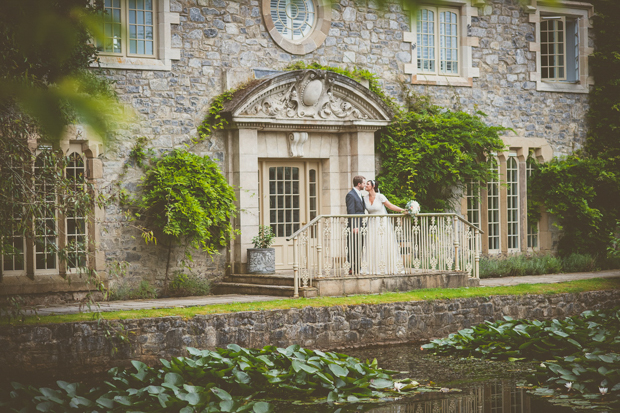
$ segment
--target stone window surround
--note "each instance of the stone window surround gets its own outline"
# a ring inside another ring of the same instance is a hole
[[[271,4],[270,0],[261,0],[261,11],[266,29],[275,43],[280,47],[289,53],[296,55],[304,55],[313,52],[323,44],[328,35],[331,24],[331,3],[326,0],[315,0],[317,9],[315,24],[310,35],[298,41],[294,41],[283,37],[278,31],[271,16]]]
[[[109,69],[118,69],[168,71],[172,68],[171,60],[180,60],[180,49],[173,49],[172,45],[171,24],[180,24],[180,18],[179,13],[170,12],[170,0],[154,0],[156,13],[155,24],[155,32],[157,49],[155,57],[151,58],[143,57],[131,57],[115,55],[107,55],[101,52],[98,57],[98,61],[93,63],[91,67],[99,67]]]
[[[529,19],[530,23],[535,23],[536,42],[529,42],[529,50],[536,53],[536,72],[529,72],[530,81],[535,82],[537,91],[556,92],[583,93],[589,93],[590,86],[594,84],[593,76],[589,76],[588,65],[588,57],[593,53],[594,49],[588,46],[589,35],[589,31],[593,26],[591,20],[594,13],[594,7],[589,3],[561,0],[555,5],[547,5],[544,1],[531,0],[532,4],[526,7],[526,11],[530,12]],[[558,81],[542,80],[541,75],[540,30],[541,14],[546,15],[553,14],[579,18],[579,36],[580,40],[579,51],[579,57],[580,77],[579,81],[574,83],[570,82]]]
[[[411,84],[430,85],[457,86],[469,87],[473,87],[473,78],[479,77],[479,69],[472,66],[472,47],[478,47],[480,38],[476,37],[468,36],[468,28],[471,27],[471,17],[478,17],[478,8],[472,6],[480,2],[480,0],[449,0],[441,3],[441,7],[446,8],[456,8],[459,14],[459,76],[418,74],[417,63],[417,53],[415,49],[417,42],[417,14],[404,2],[404,10],[410,10],[410,15],[412,32],[407,32],[403,33],[403,41],[408,42],[412,44],[412,64],[405,64],[404,73],[412,75]],[[429,4],[434,7],[437,5]]]
[[[75,270],[67,270],[63,263],[57,261],[57,269],[51,270],[35,270],[34,265],[34,241],[26,239],[25,244],[25,261],[24,270],[14,271],[3,271],[0,267],[0,283],[7,294],[17,294],[25,291],[44,292],[59,289],[55,287],[49,285],[61,282],[67,283],[67,277],[77,274]],[[92,183],[103,177],[103,166],[99,156],[103,148],[102,142],[95,138],[88,139],[89,130],[81,125],[69,127],[59,146],[64,153],[76,152],[83,156],[86,181]],[[95,247],[99,245],[100,239],[97,223],[103,219],[103,210],[96,206],[87,218],[87,225],[86,232],[88,236],[87,259],[87,267],[94,270],[104,270],[104,253]],[[64,291],[82,290],[90,288],[78,279],[72,281],[72,286],[66,286],[61,289]],[[64,216],[57,217],[57,222],[59,226],[59,236],[63,235]],[[40,291],[41,286],[46,286],[46,291]],[[37,150],[33,146],[31,150]]]
[[[499,163],[500,179],[500,250],[489,251],[487,235],[487,192],[483,187],[480,192],[479,212],[480,216],[480,229],[485,232],[482,237],[482,253],[486,255],[506,255],[510,253],[532,251],[527,246],[527,175],[526,162],[531,150],[537,162],[549,162],[553,157],[553,150],[545,138],[501,137],[507,148],[505,152],[498,153],[496,157]],[[515,250],[507,248],[508,231],[507,224],[507,206],[506,167],[508,158],[515,155],[518,163],[519,185],[519,238],[520,248]],[[542,231],[543,228],[548,228],[548,215],[543,213],[541,217],[539,235],[539,250],[546,250],[551,248],[551,235],[549,231]],[[464,194],[461,199],[460,214],[467,218],[467,198]]]

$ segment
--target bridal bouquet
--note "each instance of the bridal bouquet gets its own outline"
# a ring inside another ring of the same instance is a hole
[[[406,209],[409,213],[411,215],[417,215],[420,211],[420,206],[418,202],[414,200],[410,200],[406,205]]]

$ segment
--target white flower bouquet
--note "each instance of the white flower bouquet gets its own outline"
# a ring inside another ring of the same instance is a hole
[[[406,210],[407,210],[409,214],[413,216],[418,214],[420,211],[420,206],[418,202],[414,200],[410,200],[406,205]]]

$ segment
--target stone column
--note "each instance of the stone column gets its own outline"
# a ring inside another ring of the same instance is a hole
[[[374,131],[356,131],[358,132],[344,133],[340,135],[339,146],[340,188],[340,197],[342,200],[342,209],[341,213],[346,213],[346,206],[343,200],[352,187],[352,180],[354,176],[361,175],[369,179],[375,179]]]
[[[375,179],[375,159],[374,136],[374,132],[361,131],[351,134],[351,163],[352,171],[356,171],[354,175],[362,175],[369,179]]]
[[[235,193],[239,210],[234,226],[242,232],[233,243],[232,262],[232,273],[246,273],[247,263],[247,249],[253,247],[251,239],[258,234],[259,218],[258,179],[259,179],[258,168],[257,129],[239,129],[232,132],[230,136],[232,143],[232,183],[235,187]]]

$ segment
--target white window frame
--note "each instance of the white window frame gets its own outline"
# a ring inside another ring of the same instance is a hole
[[[156,30],[157,32],[157,0],[151,0],[152,8],[150,11],[152,14],[152,23],[153,33],[152,32],[153,37],[151,40],[153,44],[153,54],[148,54],[132,53],[130,50],[130,45],[131,39],[129,35],[131,25],[136,25],[147,26],[146,24],[130,23],[129,18],[130,11],[129,4],[130,0],[118,0],[120,5],[120,30],[121,34],[119,39],[121,44],[121,52],[113,52],[102,50],[98,51],[100,56],[110,55],[115,56],[135,57],[149,59],[157,59],[158,50],[157,48],[158,40]],[[142,0],[143,4],[148,0]],[[106,18],[111,14],[107,13]],[[146,38],[142,41],[149,41]],[[111,0],[109,1],[113,2],[116,0]],[[140,0],[132,0],[136,2]],[[139,9],[131,9],[135,11]],[[108,24],[107,22],[103,24]]]
[[[170,11],[170,0],[153,0],[154,18],[154,56],[146,55],[127,54],[129,44],[127,36],[128,27],[122,27],[122,40],[124,49],[121,53],[99,52],[98,60],[90,66],[111,69],[145,70],[164,71],[170,71],[172,68],[172,60],[180,60],[180,49],[172,49],[172,40],[171,25],[180,23],[180,18],[179,13]],[[121,16],[124,16],[125,22],[128,21],[128,0],[121,0]]]
[[[471,18],[478,16],[477,0],[451,0],[439,7],[431,4],[418,6],[422,8],[433,9],[440,11],[451,11],[457,13],[458,27],[458,74],[439,74],[439,47],[436,48],[436,73],[425,72],[418,70],[417,49],[417,9],[409,9],[406,2],[403,9],[410,10],[411,26],[412,32],[405,32],[403,41],[411,43],[412,64],[404,64],[404,73],[412,75],[411,82],[415,84],[466,87],[473,87],[473,79],[480,76],[479,68],[472,66],[472,47],[478,47],[480,38],[473,36],[468,36],[468,29],[471,25]],[[439,33],[439,14],[436,18],[437,28],[436,32]],[[437,34],[436,41],[438,46],[439,38]]]
[[[500,160],[494,155],[494,160],[497,171],[497,181],[493,180],[487,183],[487,234],[488,254],[500,254],[502,246],[501,233],[501,220],[502,210],[500,188]],[[497,220],[492,222],[489,218],[489,212],[497,211]],[[491,248],[491,237],[498,239],[497,248]],[[491,197],[496,199],[497,208],[491,208]],[[490,229],[493,224],[497,229],[496,233]],[[491,186],[494,186],[494,190],[491,191]]]
[[[530,6],[530,22],[536,25],[536,34],[535,42],[530,42],[529,47],[530,51],[536,53],[536,72],[529,72],[530,81],[536,82],[536,91],[580,93],[589,93],[590,86],[594,85],[594,79],[590,76],[588,68],[588,58],[593,52],[593,48],[589,47],[589,31],[592,27],[591,17],[595,14],[592,5],[585,3],[580,3],[563,0],[558,0],[558,4],[554,6],[539,5],[535,7]],[[573,82],[564,80],[542,79],[541,40],[541,24],[544,16],[559,17],[565,19],[573,19],[578,21],[578,61],[573,65],[579,68],[579,78]]]
[[[275,44],[287,52],[296,55],[304,55],[312,52],[319,48],[324,42],[328,35],[331,25],[331,19],[332,7],[330,2],[326,0],[312,0],[314,7],[314,23],[311,31],[301,39],[290,39],[285,37],[279,32],[271,15],[271,0],[261,0],[261,11],[265,27]]]
[[[95,233],[97,209],[96,205],[88,216],[76,217],[84,220],[84,231],[85,241],[83,252],[85,266],[68,268],[69,263],[61,260],[56,252],[55,257],[55,268],[37,268],[37,234],[22,237],[24,262],[22,270],[4,270],[4,257],[11,254],[0,254],[0,287],[5,277],[17,279],[24,277],[43,277],[65,276],[79,273],[84,268],[103,269],[101,257],[92,255],[92,245],[98,242],[98,237]],[[96,159],[101,148],[97,141],[92,142],[80,139],[63,140],[60,145],[66,156],[76,153],[82,158],[84,178],[84,184],[92,182],[93,178],[100,178],[101,170],[97,167],[96,172],[93,163],[99,164],[100,160]],[[55,239],[56,244],[61,248],[68,245],[68,240],[71,235],[67,233],[67,220],[71,217],[61,212],[58,207],[58,200],[55,196],[54,221],[56,234]],[[31,166],[33,173],[34,185],[36,185],[37,173],[34,162]],[[3,287],[7,288],[14,287],[19,288],[19,285],[13,283]],[[82,130],[80,126],[71,128],[70,132]],[[35,155],[39,155],[41,151],[37,149]]]
[[[539,220],[534,225],[528,222],[526,223],[527,239],[527,251],[536,251],[540,249],[539,230]],[[529,184],[529,180],[533,172],[532,163],[528,160],[533,157],[531,156],[531,153],[526,162],[526,174],[527,184]],[[527,218],[527,212],[526,215]]]
[[[506,198],[507,202],[506,208],[507,220],[507,248],[509,252],[518,252],[521,250],[520,241],[520,205],[520,193],[519,170],[519,164],[516,153],[510,153],[506,160],[506,174],[507,194]],[[513,164],[514,168],[510,165]]]
[[[433,33],[434,40],[433,45],[433,58],[428,60],[434,61],[434,71],[427,71],[418,67],[418,73],[426,75],[459,77],[460,67],[460,57],[461,53],[459,49],[460,37],[460,10],[457,8],[453,8],[426,6],[421,6],[417,13],[420,13],[424,10],[432,12],[434,14],[433,23],[434,28]],[[457,72],[455,73],[441,72],[441,53],[442,49],[441,44],[442,37],[449,37],[441,34],[441,28],[440,15],[443,13],[452,13],[456,14],[457,23]],[[421,46],[419,40],[420,33],[417,32],[418,25],[417,16],[416,14],[416,48],[414,51],[416,58]]]
[[[481,211],[480,192],[479,188],[474,194],[475,181],[474,183],[473,181],[467,184],[466,193],[466,217],[468,221],[475,226],[480,229],[481,223]]]

